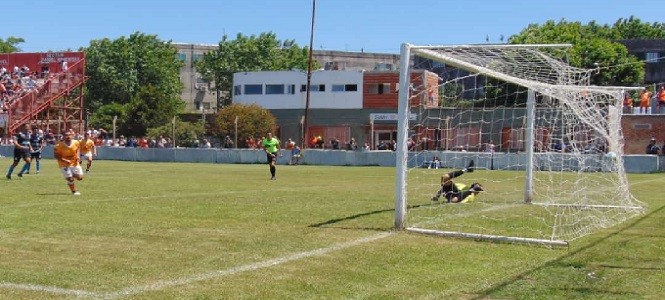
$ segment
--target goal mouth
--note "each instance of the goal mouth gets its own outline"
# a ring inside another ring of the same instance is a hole
[[[591,74],[598,71],[572,67],[564,61],[570,45],[490,45],[416,46],[404,44],[401,51],[397,139],[404,141],[397,149],[396,209],[395,228],[422,233],[487,240],[562,245],[603,228],[608,228],[645,212],[646,205],[631,195],[623,164],[623,138],[621,130],[621,105],[625,91],[636,89],[631,87],[602,87],[589,85]],[[445,173],[460,185],[456,201],[469,203],[412,208],[416,205],[447,194],[441,185]],[[485,191],[479,193],[464,193],[464,186],[479,182]],[[475,161],[475,172],[463,172],[470,161]],[[535,205],[514,205],[524,203]]]

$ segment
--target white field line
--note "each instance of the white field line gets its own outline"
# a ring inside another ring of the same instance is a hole
[[[0,282],[0,288],[9,289],[34,291],[62,295],[69,295],[81,297],[100,299],[114,299],[134,295],[145,292],[162,290],[171,287],[190,284],[197,282],[233,275],[244,272],[257,270],[274,266],[302,259],[325,254],[345,249],[384,238],[393,234],[395,232],[384,232],[375,235],[339,244],[334,245],[330,247],[317,249],[259,262],[235,267],[225,270],[221,270],[198,274],[186,277],[169,280],[161,280],[153,283],[140,286],[129,287],[115,292],[93,292],[80,290],[66,289],[56,287],[27,284],[19,284],[4,282]]]
[[[80,297],[91,297],[93,298],[101,296],[98,293],[80,290],[68,289],[60,288],[51,286],[47,286],[30,284],[20,284],[5,282],[0,282],[0,289],[18,290],[22,290],[39,292],[43,292],[52,294],[65,295],[70,295]]]

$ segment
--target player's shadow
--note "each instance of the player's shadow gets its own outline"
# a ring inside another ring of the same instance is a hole
[[[355,227],[343,226],[330,226],[343,222],[356,219],[367,216],[384,213],[391,212],[395,211],[394,207],[389,209],[377,210],[361,213],[340,218],[333,219],[323,222],[310,225],[307,227],[331,227],[345,229],[358,229],[371,230],[384,231],[392,229],[390,228],[376,228],[378,227],[370,228]],[[427,204],[420,204],[416,205],[408,206],[408,209],[428,206],[432,206],[432,202]]]
[[[57,193],[53,192],[55,193],[36,193],[37,196],[52,196],[67,195],[71,195],[71,192],[63,192]]]

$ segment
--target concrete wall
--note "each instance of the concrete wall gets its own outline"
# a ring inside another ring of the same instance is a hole
[[[171,149],[157,148],[145,149],[135,148],[103,147],[98,149],[98,160],[173,162],[215,163],[259,164],[267,162],[265,152],[257,150],[241,149],[207,149],[185,148]],[[488,153],[476,152],[433,151],[429,152],[413,152],[409,154],[408,167],[422,166],[436,156],[440,158],[443,168],[463,168],[473,158],[479,168],[502,170],[516,170],[523,166],[527,158],[525,153],[496,153],[492,155]],[[395,166],[396,153],[391,151],[372,151],[368,152],[352,151],[304,149],[301,164],[316,165],[355,166]],[[581,162],[571,154],[549,153],[536,153],[535,158],[537,169],[543,171],[575,171],[581,169],[587,171],[606,171],[612,168],[614,160],[605,156],[595,155],[587,155]],[[662,156],[648,155],[627,155],[623,157],[625,170],[629,173],[649,173],[665,171],[665,160]],[[13,156],[13,146],[0,146],[0,154],[10,160]],[[284,155],[278,158],[278,164],[288,164],[290,157],[289,152],[281,151]],[[53,158],[53,147],[49,146],[44,149],[43,158]]]

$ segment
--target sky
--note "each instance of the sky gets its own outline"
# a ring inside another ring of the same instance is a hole
[[[312,21],[312,5],[315,1],[313,49],[321,50],[359,51],[381,53],[399,53],[400,44],[429,45],[481,44],[489,38],[489,43],[499,43],[502,35],[506,38],[519,32],[530,24],[542,24],[549,20],[579,21],[585,24],[591,21],[601,24],[612,24],[621,18],[637,17],[643,22],[664,22],[662,0],[479,0],[473,1],[451,0],[61,0],[15,0],[2,2],[3,15],[0,38],[6,40],[10,35],[26,40],[17,46],[24,52],[36,52],[74,50],[88,46],[91,40],[107,38],[112,40],[130,36],[134,31],[157,36],[160,40],[178,43],[216,45],[226,35],[233,40],[239,32],[247,36],[273,31],[279,40],[294,40],[299,46],[309,46]]]

